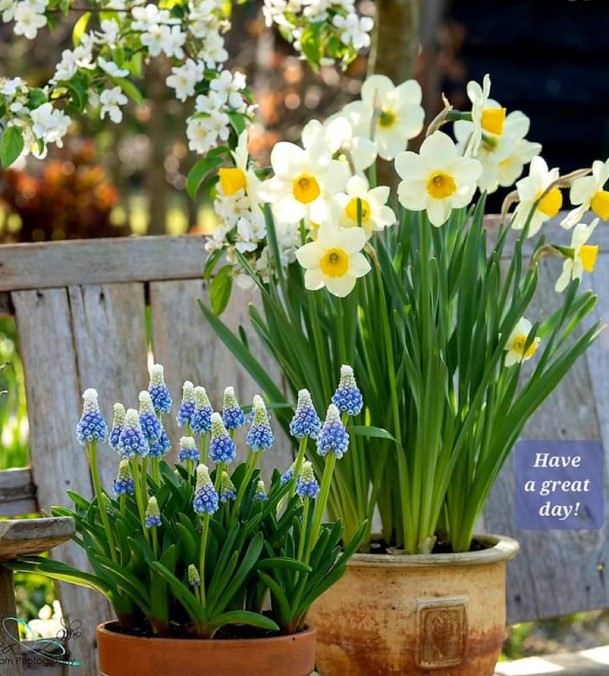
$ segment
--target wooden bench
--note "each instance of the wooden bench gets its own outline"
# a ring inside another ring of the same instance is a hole
[[[0,514],[7,516],[33,512],[59,504],[67,504],[66,488],[91,496],[91,482],[82,448],[75,442],[74,427],[81,411],[81,392],[89,386],[98,389],[103,412],[109,420],[114,401],[134,405],[139,391],[147,386],[149,354],[165,367],[168,385],[176,397],[185,378],[204,385],[217,403],[226,384],[234,384],[243,403],[249,401],[257,388],[207,326],[195,300],[207,298],[208,289],[201,276],[206,256],[203,238],[185,236],[141,238],[0,246],[0,313],[15,314],[25,372],[30,428],[30,467],[0,473]],[[604,567],[609,551],[607,526],[600,531],[515,531],[513,523],[513,475],[508,465],[486,513],[486,529],[518,537],[523,553],[509,568],[508,619],[514,622],[609,606],[609,594],[604,583]],[[603,439],[609,449],[609,336],[603,336],[530,425],[526,438]],[[82,636],[72,648],[84,665],[73,673],[95,674],[95,624],[111,617],[111,610],[98,596],[80,588],[63,586],[59,591],[66,616],[83,622]],[[609,318],[609,238],[605,227],[602,254],[595,274],[586,280],[600,294],[599,316]],[[254,293],[236,289],[224,317],[233,328],[246,323],[247,303],[254,299]],[[265,457],[266,466],[287,467],[292,458],[289,444],[283,442]],[[59,546],[53,555],[79,567],[87,566],[83,552],[71,544]],[[110,486],[116,472],[117,457],[110,451],[100,454],[103,485]],[[554,298],[553,283],[559,271],[554,261],[553,271],[542,279],[544,304]],[[277,370],[263,351],[259,350],[264,368],[277,376]],[[174,441],[180,433],[172,424],[168,430]]]

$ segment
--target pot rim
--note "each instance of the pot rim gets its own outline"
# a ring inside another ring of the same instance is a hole
[[[519,543],[514,539],[506,536],[487,534],[473,536],[477,541],[483,544],[487,544],[488,548],[482,550],[470,552],[427,554],[385,554],[355,553],[348,563],[350,567],[387,567],[402,568],[425,567],[440,567],[448,565],[465,566],[483,565],[507,561],[515,558],[520,548]]]
[[[106,626],[116,623],[115,619],[98,625],[96,630],[98,638],[108,636],[126,643],[145,641],[154,641],[156,646],[160,646],[163,642],[175,647],[198,644],[197,649],[214,646],[225,646],[237,644],[242,647],[252,647],[299,640],[315,639],[317,633],[315,627],[308,627],[304,630],[293,634],[275,636],[262,638],[240,639],[214,639],[192,638],[180,638],[158,637],[138,636],[109,630]]]

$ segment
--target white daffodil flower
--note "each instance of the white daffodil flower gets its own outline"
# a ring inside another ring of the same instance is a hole
[[[331,159],[326,149],[316,145],[308,149],[304,149],[292,143],[279,141],[274,147],[271,153],[271,163],[275,176],[261,184],[258,192],[261,199],[272,204],[274,213],[278,220],[288,223],[296,223],[303,219],[309,219],[317,224],[327,220],[332,202],[332,196],[343,190],[348,178],[348,168],[342,163]]]
[[[502,107],[495,101],[489,98],[491,83],[490,77],[487,73],[484,77],[482,88],[476,81],[470,81],[467,86],[467,93],[472,105],[472,124],[470,136],[465,151],[466,156],[476,156],[481,143],[485,137],[490,144],[494,143],[503,135],[506,116],[506,109]]]
[[[559,172],[557,168],[549,169],[545,160],[541,156],[533,157],[530,165],[529,176],[518,181],[516,185],[520,201],[514,212],[512,220],[512,227],[518,231],[524,228],[530,215],[530,221],[528,237],[532,237],[536,235],[545,221],[556,216],[562,207],[563,198],[560,189],[555,187],[550,190],[542,197],[547,188],[559,178]]]
[[[483,168],[478,160],[460,156],[454,143],[450,137],[441,131],[436,131],[424,141],[418,154],[409,151],[401,153],[396,158],[395,167],[402,180],[398,186],[398,199],[405,208],[415,211],[426,210],[430,222],[437,227],[444,225],[453,209],[461,208],[469,204],[476,189],[476,184]]]
[[[381,230],[396,223],[396,216],[392,209],[386,205],[390,191],[389,187],[381,186],[370,190],[367,180],[360,176],[352,176],[347,183],[346,192],[335,195],[335,201],[338,205],[339,223],[341,227],[347,228],[358,227],[358,210],[361,214],[361,226],[366,233],[368,239],[372,236],[373,232]]]
[[[409,140],[415,137],[422,131],[424,120],[424,111],[421,104],[422,98],[422,91],[418,82],[410,79],[396,87],[388,77],[381,75],[372,75],[362,84],[361,100],[348,104],[343,111],[351,121],[356,135],[367,137],[376,143],[380,157],[387,160],[393,160],[398,153],[405,149]]]
[[[571,281],[575,279],[581,279],[584,271],[589,272],[593,272],[599,252],[599,245],[588,245],[587,242],[599,222],[598,217],[590,224],[580,223],[573,229],[571,245],[568,258],[564,261],[562,273],[556,282],[555,289],[559,293],[565,290]]]
[[[541,152],[542,144],[530,142],[525,139],[530,127],[530,119],[520,111],[513,111],[505,118],[504,132],[500,137],[492,138],[488,135],[482,138],[477,153],[473,156],[482,163],[482,173],[478,182],[479,189],[490,194],[496,191],[500,187],[511,187],[521,175],[525,165]],[[454,131],[457,142],[457,148],[463,155],[472,136],[474,127],[472,122],[461,120],[454,122]]]
[[[533,357],[537,350],[540,342],[540,337],[535,337],[525,350],[525,347],[532,329],[532,325],[530,321],[525,318],[521,318],[510,335],[505,348],[507,352],[505,360],[505,366],[509,367],[528,360]]]
[[[604,162],[598,160],[593,162],[592,175],[584,176],[574,180],[570,190],[570,200],[573,205],[579,205],[566,216],[561,225],[566,228],[570,228],[579,223],[586,212],[590,209],[601,220],[609,220],[609,192],[603,188],[609,179],[609,159]]]
[[[330,223],[323,223],[319,228],[317,240],[304,245],[296,251],[296,257],[301,266],[305,269],[305,287],[310,290],[319,290],[325,286],[331,293],[339,297],[345,297],[352,291],[358,278],[367,274],[371,268],[369,263],[361,252],[366,242],[366,233],[360,228],[341,229]]]

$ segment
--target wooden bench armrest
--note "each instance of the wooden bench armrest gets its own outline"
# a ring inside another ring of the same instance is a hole
[[[73,520],[68,517],[44,517],[46,518],[23,519],[0,521],[0,562],[14,559],[20,556],[40,554],[49,550],[58,545],[70,540],[76,530]]]

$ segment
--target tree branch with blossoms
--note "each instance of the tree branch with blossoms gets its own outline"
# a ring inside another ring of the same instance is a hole
[[[34,40],[42,30],[55,28],[60,15],[80,14],[73,27],[73,48],[64,50],[49,82],[42,87],[30,87],[22,77],[0,80],[0,161],[4,168],[11,166],[19,157],[31,154],[40,159],[46,155],[49,143],[60,146],[73,118],[85,113],[119,123],[129,98],[141,105],[144,94],[138,85],[146,60],[163,55],[171,61],[172,70],[165,82],[180,102],[194,99],[194,112],[187,120],[186,133],[190,150],[203,155],[216,147],[235,146],[237,137],[252,120],[254,105],[243,74],[224,68],[228,57],[224,36],[230,30],[233,5],[221,0],[183,0],[145,4],[145,0],[92,0],[89,6],[67,0],[0,0],[0,17],[3,23],[11,24],[15,35]],[[304,2],[265,0],[264,11],[268,25],[278,25],[282,33],[313,66],[336,63],[344,67],[354,59],[359,49],[368,46],[372,20],[359,17],[354,8],[354,0]]]

